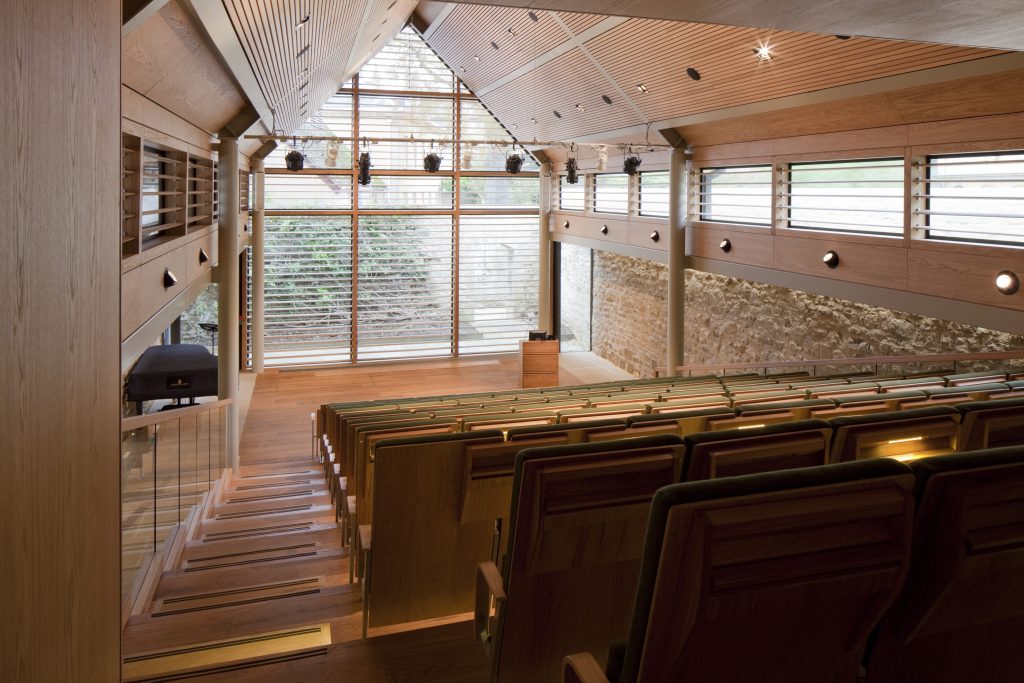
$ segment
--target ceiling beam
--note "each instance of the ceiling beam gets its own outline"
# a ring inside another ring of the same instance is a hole
[[[940,3],[932,0],[801,0],[654,0],[459,0],[464,3],[649,18],[750,27],[754,28],[862,36],[1024,51],[1024,4],[1017,0],[948,0]]]
[[[122,26],[121,33],[122,37],[126,36],[144,23],[151,17],[157,13],[169,0],[123,0],[122,5]]]

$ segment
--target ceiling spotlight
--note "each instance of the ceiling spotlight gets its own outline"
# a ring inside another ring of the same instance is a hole
[[[771,60],[773,56],[770,45],[760,45],[759,47],[752,49],[759,62],[763,62]]]
[[[511,27],[507,28],[507,33],[513,37],[517,37],[517,32]]]
[[[537,120],[535,117],[531,117],[530,122],[535,125],[537,124]]]
[[[473,55],[473,57],[472,58],[474,62],[479,62],[480,60],[480,59],[479,55]]]
[[[995,281],[996,287],[1000,292],[1006,295],[1012,295],[1017,293],[1020,288],[1020,282],[1018,277],[1014,272],[1008,271],[1001,271],[997,276]]]
[[[641,93],[644,94],[648,93],[648,88],[642,83],[636,85],[636,90]]]
[[[310,21],[310,16],[306,15],[300,20],[295,24],[294,28],[297,30],[302,28]]]
[[[562,115],[556,110],[554,110],[553,113],[556,118],[561,119],[562,117]]]
[[[492,42],[490,43],[493,49],[498,50],[499,48],[498,44],[494,41],[490,41]]]
[[[723,253],[729,253],[732,248],[731,241],[727,238],[720,241],[719,247]]]
[[[528,13],[528,17],[534,22],[538,22],[539,20],[538,16],[533,11],[529,11]]]
[[[302,153],[296,150],[293,150],[286,154],[285,159],[287,170],[295,172],[303,170],[305,157]]]
[[[362,152],[359,157],[358,168],[358,183],[364,186],[369,185],[371,180],[370,171],[371,165],[370,160],[370,156],[368,152]]]
[[[834,38],[835,38],[839,40],[848,40],[852,37],[850,35],[834,34]]]
[[[576,103],[575,107],[580,113],[585,112],[585,111],[584,107],[580,104]]]
[[[699,71],[692,67],[686,68],[686,73],[692,80],[697,81],[701,80],[701,75]]]
[[[625,158],[623,166],[623,170],[626,174],[631,176],[637,173],[642,162],[639,156],[634,155]]]
[[[612,103],[612,99],[607,95],[602,95],[602,99],[606,104],[611,105]]]
[[[505,166],[506,170],[509,174],[515,175],[519,173],[523,164],[523,157],[518,154],[512,154],[507,157]]]
[[[430,152],[423,158],[423,166],[425,171],[429,173],[436,173],[439,171],[442,161],[442,157],[436,153]]]
[[[837,268],[840,262],[840,258],[837,252],[833,250],[830,250],[824,254],[822,260],[825,265],[831,269]]]
[[[578,163],[576,158],[569,158],[566,162],[566,182],[570,184],[578,184]]]

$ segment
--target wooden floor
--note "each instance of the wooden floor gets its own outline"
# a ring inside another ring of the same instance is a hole
[[[216,500],[209,506],[175,564],[162,573],[152,600],[144,613],[131,617],[122,637],[123,656],[134,661],[125,667],[125,680],[162,680],[201,650],[204,661],[198,672],[207,680],[271,681],[340,680],[374,683],[411,681],[455,683],[486,680],[486,661],[467,621],[421,625],[415,630],[360,638],[361,608],[358,586],[348,585],[348,551],[342,548],[328,489],[319,466],[311,461],[311,414],[321,403],[508,389],[518,387],[518,362],[513,356],[349,368],[268,372],[256,377],[240,444],[240,473],[223,481]],[[569,384],[628,379],[629,375],[592,354],[564,354],[559,383]]]

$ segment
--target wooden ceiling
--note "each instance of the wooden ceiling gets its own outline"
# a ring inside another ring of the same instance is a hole
[[[636,140],[648,124],[765,101],[998,55],[999,51],[944,45],[854,37],[845,40],[829,35],[635,18],[631,19],[535,10],[520,9],[458,4],[433,13],[433,20],[423,33],[427,41],[502,122],[521,139],[581,139]],[[759,61],[753,50],[767,44],[773,56],[769,61]],[[690,66],[700,73],[697,81],[685,72]]]
[[[545,0],[460,0],[472,4],[582,12],[738,26],[752,26],[783,30],[866,36],[1012,50],[1024,50],[1024,4],[1017,0],[898,0],[778,0],[755,2],[728,0]]]
[[[122,83],[208,133],[214,134],[244,108],[246,103],[236,83],[210,46],[204,41],[202,29],[192,17],[175,2],[169,2],[140,26],[122,38]]]
[[[316,111],[374,53],[404,26],[416,0],[223,0],[229,17],[279,130],[291,132]]]

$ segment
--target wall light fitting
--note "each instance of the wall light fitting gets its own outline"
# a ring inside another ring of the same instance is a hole
[[[1015,272],[1004,270],[996,275],[995,283],[997,290],[1003,294],[1008,295],[1016,294],[1020,288],[1020,282],[1018,277]]]

